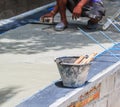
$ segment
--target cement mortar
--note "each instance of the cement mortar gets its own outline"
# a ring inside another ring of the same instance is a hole
[[[77,56],[81,55],[90,54],[96,51],[96,52],[100,53],[104,50],[91,40],[81,34],[77,28],[76,30],[76,24],[71,24],[65,31],[61,32],[55,32],[54,30],[54,26],[45,25],[41,25],[30,24],[23,26],[22,26],[13,30],[12,30],[0,35],[0,107],[13,107],[17,104],[36,93],[37,91],[42,89],[54,81],[58,80],[60,78],[56,65],[54,61],[54,58],[62,56],[69,56],[67,55]],[[111,47],[113,44],[108,40],[101,36],[98,31],[93,31],[95,32],[87,32],[90,34],[98,40],[99,40],[101,44],[105,46],[107,48]],[[117,1],[107,2],[105,3],[107,10],[107,15],[106,17],[111,15],[116,11],[120,4],[119,0]],[[120,34],[116,31],[114,32],[110,30],[108,30],[104,33],[111,35],[109,36],[114,40],[118,42],[120,42]],[[59,19],[59,16],[55,17]],[[70,13],[70,15],[68,17],[72,15]]]

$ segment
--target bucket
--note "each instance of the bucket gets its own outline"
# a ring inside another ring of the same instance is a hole
[[[85,83],[87,78],[90,66],[91,63],[85,64],[80,64],[82,65],[78,64],[74,64],[75,60],[80,57],[74,56],[70,57],[60,57],[55,59],[55,61],[57,65],[59,71],[63,84],[63,86],[68,87],[79,87]]]

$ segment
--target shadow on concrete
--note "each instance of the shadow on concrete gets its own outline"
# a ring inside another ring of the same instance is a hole
[[[16,29],[15,30],[4,33],[1,37],[0,35],[0,52],[1,54],[5,53],[22,54],[33,54],[38,53],[47,52],[51,50],[56,51],[67,49],[73,49],[77,48],[81,49],[83,46],[87,46],[95,44],[95,42],[94,42],[82,34],[81,33],[80,31],[76,29],[76,26],[73,26],[69,28],[62,32],[55,32],[53,28],[53,25],[52,27],[47,25],[27,25]],[[91,35],[97,40],[101,43],[111,43],[111,42],[100,34],[99,31],[95,31],[97,32],[87,32]],[[119,36],[120,37],[119,33],[115,32],[107,31],[108,32],[104,32],[108,35],[114,40],[119,42],[120,40]],[[42,30],[40,29],[45,28]]]
[[[1,35],[0,38],[0,54],[6,53],[21,54],[32,54],[46,52],[53,50],[53,51],[57,51],[67,49],[73,49],[77,48],[81,49],[84,46],[89,46],[95,44],[94,42],[82,34],[81,33],[77,28],[78,25],[81,25],[77,22],[70,24],[68,28],[65,31],[59,32],[54,31],[54,26],[52,25],[31,24],[26,25],[15,29],[7,32]],[[119,0],[114,1],[106,0],[105,5],[106,7],[108,12],[106,13],[107,15],[108,16],[114,13],[120,5]],[[86,31],[101,43],[111,43],[109,40],[102,36],[101,35],[99,32],[101,30],[96,30],[98,31]],[[113,31],[109,30],[104,32],[111,37],[114,40],[118,42],[120,41],[120,36],[118,32],[117,31]],[[84,26],[82,24],[82,29],[85,30]]]
[[[79,85],[81,86],[75,87],[70,86],[72,87],[70,87],[64,86],[62,80],[60,81],[55,82],[55,85],[60,88],[62,88],[66,89],[64,88],[68,89],[66,88],[70,89],[74,89],[79,87],[79,88],[89,83],[87,80],[84,84]]]
[[[1,105],[11,98],[15,96],[18,92],[20,92],[19,88],[18,90],[19,87],[8,87],[0,89],[0,105]]]

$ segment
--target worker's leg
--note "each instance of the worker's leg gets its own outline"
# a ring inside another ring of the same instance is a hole
[[[58,8],[61,18],[61,21],[66,25],[67,25],[67,21],[66,12],[66,8],[67,0],[57,0]]]
[[[105,10],[103,4],[99,2],[96,2],[94,3],[90,6],[85,6],[87,7],[83,9],[83,14],[81,15],[89,17],[90,19],[88,22],[88,26],[86,26],[90,29],[94,29],[97,28],[98,23],[101,19],[102,21],[103,16],[105,16]],[[88,10],[84,10],[87,8],[88,8]]]
[[[58,30],[64,30],[64,28],[66,28],[68,23],[67,20],[66,13],[66,9],[67,7],[70,11],[71,13],[78,2],[80,0],[56,0],[58,6],[58,10],[60,14],[61,18],[61,22],[56,25],[55,29]]]
[[[67,26],[68,21],[67,23],[66,10],[66,8],[67,0],[56,0],[58,6],[58,10],[60,14],[61,20],[62,21],[55,26],[55,30],[64,30]]]
[[[88,20],[87,28],[90,29],[97,29],[99,24],[98,23],[101,19],[102,21],[102,17],[98,17],[100,18],[90,18],[89,22]]]

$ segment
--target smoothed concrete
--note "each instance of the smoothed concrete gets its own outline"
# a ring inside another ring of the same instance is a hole
[[[0,107],[13,107],[40,90],[47,86],[54,81],[58,80],[60,77],[55,63],[54,60],[56,57],[72,55],[78,56],[81,55],[90,54],[94,52],[95,51],[99,53],[103,51],[105,51],[104,50],[91,40],[86,37],[80,33],[78,29],[77,30],[76,25],[80,25],[80,24],[83,20],[77,21],[79,22],[73,21],[71,19],[71,14],[68,14],[68,18],[70,23],[68,29],[62,32],[58,32],[54,31],[54,26],[52,25],[48,25],[30,24],[23,26],[17,28],[0,35],[0,69],[1,67],[0,74],[0,99],[2,99],[0,103]],[[101,44],[105,46],[107,48],[111,47],[113,44],[108,40],[101,36],[98,31],[86,31],[90,34],[98,40],[99,40]],[[106,31],[104,32],[107,34],[114,40],[118,42],[120,41],[120,37],[119,39],[120,34],[113,28]],[[107,15],[112,15],[108,13],[113,13],[118,9],[113,6],[107,5],[107,2],[105,7],[109,6],[108,10]],[[117,2],[110,2],[111,4],[115,4],[115,6],[119,6],[119,1]],[[59,21],[59,15],[57,15],[55,20]],[[84,26],[81,25],[84,30]],[[108,11],[111,10],[113,11]]]

